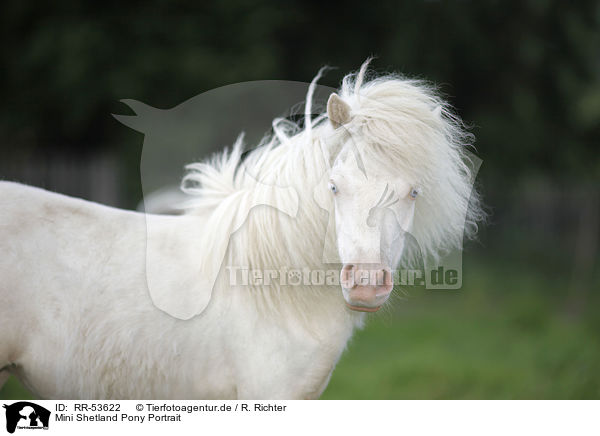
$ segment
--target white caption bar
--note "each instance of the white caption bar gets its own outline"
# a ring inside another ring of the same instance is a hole
[[[244,435],[319,434],[366,435],[371,434],[478,435],[516,435],[527,434],[562,435],[567,434],[600,435],[600,422],[597,418],[600,401],[306,401],[47,401],[35,401],[5,401],[0,420],[0,434],[5,434],[5,430],[16,435],[109,435],[132,434],[143,431],[145,435],[162,435],[166,432],[177,434],[237,434]],[[42,434],[31,430],[43,430]]]

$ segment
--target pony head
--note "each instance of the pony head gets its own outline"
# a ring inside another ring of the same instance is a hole
[[[334,157],[327,188],[334,200],[337,249],[342,265],[340,280],[346,304],[352,309],[362,311],[377,311],[389,297],[393,288],[393,271],[398,267],[403,257],[407,260],[421,256],[437,259],[446,252],[461,247],[463,235],[469,236],[475,233],[478,221],[483,217],[476,192],[472,192],[473,176],[465,149],[473,138],[464,129],[461,122],[428,85],[418,81],[406,80],[396,76],[386,76],[364,83],[367,62],[358,73],[345,78],[339,95],[333,93],[328,100],[327,112],[333,132],[329,154]],[[414,237],[420,250],[405,251],[406,240],[409,233]]]

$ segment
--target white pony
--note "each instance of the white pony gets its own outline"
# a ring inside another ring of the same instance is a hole
[[[423,254],[434,257],[461,245],[463,234],[473,235],[481,215],[477,194],[472,191],[470,170],[464,152],[471,139],[445,103],[425,84],[391,75],[366,81],[366,62],[358,73],[345,77],[339,95],[331,94],[326,113],[311,121],[309,114],[302,127],[285,120],[275,124],[274,133],[242,160],[242,141],[210,162],[190,165],[182,189],[196,197],[183,216],[147,216],[138,212],[120,210],[14,183],[0,182],[0,386],[12,372],[40,398],[66,399],[203,398],[207,399],[318,398],[325,388],[335,366],[354,330],[363,324],[366,311],[375,311],[388,299],[393,287],[391,271],[399,265],[406,232],[413,233]],[[332,269],[325,259],[334,259],[342,285],[300,283],[299,287],[274,281],[257,285],[232,284],[228,266],[242,266],[255,270],[301,267],[316,270]],[[212,288],[199,286],[196,272],[212,274],[215,252],[225,253]],[[322,205],[329,201],[334,209],[333,228],[328,230],[329,217]],[[146,233],[146,219],[155,223],[151,244]],[[169,316],[181,308],[192,307],[186,316]],[[311,107],[314,80],[307,97],[307,115]],[[259,188],[276,185],[285,191]]]

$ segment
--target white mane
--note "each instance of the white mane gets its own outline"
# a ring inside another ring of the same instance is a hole
[[[296,219],[284,216],[272,208],[256,208],[238,234],[238,240],[227,261],[252,268],[263,268],[284,266],[320,268],[328,215],[313,200],[313,188],[328,170],[330,164],[321,147],[327,143],[327,153],[334,155],[347,134],[358,135],[370,145],[363,150],[363,159],[372,159],[391,174],[400,174],[421,191],[416,206],[413,234],[419,243],[422,254],[434,258],[462,245],[463,231],[466,237],[473,237],[483,216],[478,197],[472,186],[472,172],[466,152],[473,138],[464,128],[460,119],[452,113],[448,105],[426,83],[389,75],[366,81],[367,61],[359,72],[345,77],[339,95],[352,108],[352,121],[341,128],[333,129],[324,112],[311,121],[312,93],[319,73],[309,88],[303,125],[284,118],[273,120],[273,133],[264,137],[259,146],[243,158],[243,134],[239,137],[231,150],[215,156],[207,162],[190,164],[181,189],[197,198],[188,205],[187,214],[212,214],[215,227],[221,220],[235,216],[239,202],[252,195],[257,182],[295,188],[299,196],[300,211]],[[403,257],[410,259],[420,254],[413,246]],[[227,244],[229,241],[213,241],[214,244]]]
[[[434,87],[422,81],[405,79],[395,75],[388,75],[365,82],[365,64],[357,75],[349,75],[344,78],[340,96],[351,106],[353,117],[348,130],[368,141],[371,145],[362,151],[391,173],[400,174],[420,191],[416,206],[414,224],[412,232],[419,244],[423,255],[437,260],[442,255],[454,249],[462,247],[463,231],[466,238],[474,238],[479,223],[484,217],[479,196],[473,186],[474,178],[472,163],[467,153],[475,137],[465,130],[463,122],[452,111],[449,105],[436,94]],[[409,260],[418,253],[404,253]]]

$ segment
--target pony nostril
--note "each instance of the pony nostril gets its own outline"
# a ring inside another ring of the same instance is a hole
[[[382,285],[386,287],[392,286],[393,284],[393,278],[391,273],[389,269],[385,268],[381,270],[382,276]]]
[[[382,279],[382,283],[377,285],[376,290],[376,294],[375,292],[376,297],[386,297],[390,294],[393,289],[393,277],[389,269],[382,269],[380,272],[383,274]]]
[[[345,264],[342,269],[342,272],[350,273],[355,267],[355,265],[351,264]]]
[[[347,264],[343,266],[343,267],[340,273],[340,281],[343,287],[350,289],[356,287],[356,283],[354,279],[354,271],[355,265],[351,264]]]

